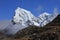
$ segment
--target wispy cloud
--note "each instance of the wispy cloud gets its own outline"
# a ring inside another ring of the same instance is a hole
[[[36,7],[35,12],[40,13],[42,13],[40,12],[44,10],[44,7],[39,5],[38,7],[37,5],[37,9]]]

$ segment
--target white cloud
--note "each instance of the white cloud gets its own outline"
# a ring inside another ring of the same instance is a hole
[[[39,6],[34,10],[38,13],[42,13],[40,12],[44,10],[44,7],[42,6]]]

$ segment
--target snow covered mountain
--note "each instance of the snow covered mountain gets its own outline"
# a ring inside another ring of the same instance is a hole
[[[17,23],[23,24],[22,25],[26,23],[30,25],[32,25],[39,26],[37,22],[37,17],[36,17],[29,11],[22,8],[20,8],[18,7],[15,11],[15,17],[14,15],[13,20],[16,24]]]
[[[45,12],[42,14],[41,14],[37,17],[36,17],[29,11],[22,8],[20,8],[18,7],[15,11],[15,15],[14,15],[12,20],[6,22],[4,21],[5,22],[0,22],[0,32],[4,33],[6,35],[13,35],[17,33],[18,31],[28,27],[31,25],[39,27],[43,26],[42,27],[45,25],[46,25],[55,19],[59,14],[55,8],[54,13],[55,14],[50,14]],[[2,26],[2,24],[3,24],[3,25]]]
[[[40,27],[45,25],[54,20],[57,16],[59,14],[55,8],[54,13],[55,14],[50,14],[46,12],[45,12],[41,14],[37,17],[36,17],[29,11],[22,8],[20,8],[18,7],[15,11],[15,17],[14,15],[13,20],[15,23],[19,23],[23,25],[27,24],[28,25],[32,25]]]

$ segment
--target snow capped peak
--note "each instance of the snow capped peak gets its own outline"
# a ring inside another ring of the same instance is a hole
[[[45,12],[42,14],[47,15],[51,15],[49,13]]]
[[[50,20],[47,18],[52,14],[50,14],[46,12],[43,13],[38,16],[39,20],[38,18],[40,26],[43,26],[49,23]]]
[[[34,25],[36,23],[37,24],[37,22],[34,22],[34,21],[37,21],[37,18],[29,11],[22,8],[20,8],[19,7],[15,10],[15,16],[13,17],[13,20],[15,23],[25,24],[26,22],[27,24]],[[28,22],[29,20],[30,22]],[[28,22],[28,23],[27,22]],[[32,24],[31,24],[32,23]]]
[[[45,12],[41,14],[37,17],[42,16],[43,16],[52,15],[46,12]]]
[[[46,25],[55,19],[58,15],[59,14],[56,10],[56,8],[53,14],[48,14],[50,13],[45,12],[41,14],[37,17],[36,17],[29,11],[19,7],[15,10],[15,15],[13,16],[13,20],[12,22],[10,21],[6,23],[10,23],[9,22],[11,23],[6,25],[5,24],[0,27],[1,31],[0,29],[1,33],[3,30],[4,34],[9,35],[13,35],[17,33],[18,31],[23,29],[27,27],[29,27],[29,25],[37,26],[40,27],[44,27],[42,26]],[[15,23],[13,26],[13,22]],[[5,27],[4,28],[4,26],[5,26]]]
[[[18,7],[15,11],[15,16],[13,18],[15,19],[13,20],[15,23],[19,23],[21,21],[22,22],[26,21],[27,17],[26,16],[27,12],[23,9]],[[29,11],[29,13],[30,13],[30,12]]]

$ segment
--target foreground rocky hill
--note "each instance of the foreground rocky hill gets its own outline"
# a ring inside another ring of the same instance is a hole
[[[20,31],[13,36],[9,36],[3,35],[4,34],[0,33],[0,40],[60,40],[60,15],[58,15],[54,20],[45,26],[44,27],[40,27],[40,28],[35,26],[31,26]]]

